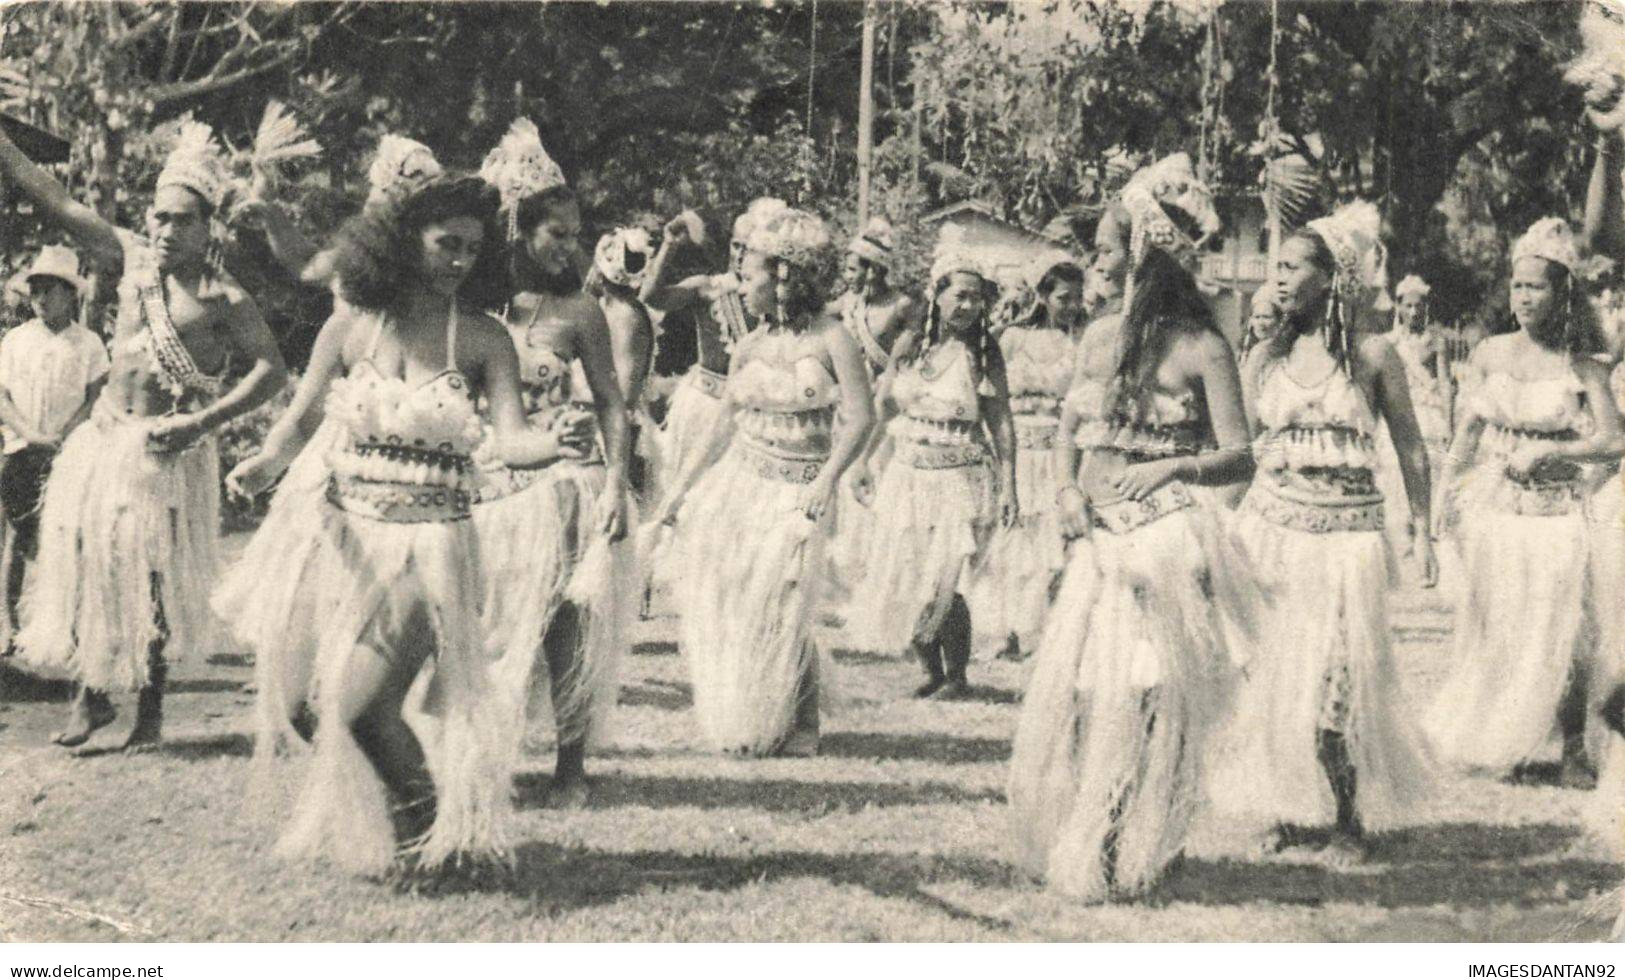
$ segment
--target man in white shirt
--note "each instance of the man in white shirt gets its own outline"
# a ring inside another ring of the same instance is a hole
[[[23,275],[35,317],[0,337],[0,431],[4,440],[4,464],[0,468],[0,500],[11,539],[5,553],[5,610],[14,629],[27,565],[37,554],[41,497],[53,461],[64,439],[87,415],[109,371],[109,359],[102,341],[77,321],[84,284],[76,255],[64,246],[47,245]]]

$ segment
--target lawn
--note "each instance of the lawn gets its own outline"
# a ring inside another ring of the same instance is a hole
[[[816,759],[739,761],[716,758],[693,748],[689,689],[665,619],[644,624],[622,681],[622,737],[595,763],[596,796],[588,809],[561,813],[539,807],[551,759],[540,746],[517,782],[522,821],[514,874],[482,888],[426,896],[274,859],[269,852],[295,773],[254,780],[242,658],[221,655],[179,670],[170,704],[167,746],[155,755],[71,758],[43,741],[61,717],[61,685],[15,685],[0,712],[0,937],[9,940],[1230,940],[1540,940],[1601,938],[1616,911],[1621,869],[1575,829],[1583,794],[1553,787],[1540,770],[1522,784],[1460,778],[1414,827],[1378,837],[1370,863],[1351,869],[1253,859],[1230,827],[1199,826],[1185,863],[1149,901],[1090,908],[1045,893],[1006,863],[1002,781],[1023,671],[1009,662],[974,665],[977,700],[950,704],[913,702],[914,667],[889,660],[843,655],[837,663],[844,704],[825,724],[823,754]],[[1436,594],[1396,596],[1398,652],[1412,690],[1423,697],[1438,683],[1447,648],[1448,615]],[[114,744],[129,721],[125,714],[96,744]]]

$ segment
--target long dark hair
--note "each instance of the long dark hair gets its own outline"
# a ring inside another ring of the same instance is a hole
[[[1085,275],[1083,268],[1079,265],[1067,262],[1062,262],[1055,265],[1044,273],[1034,291],[1034,305],[1026,321],[1029,325],[1041,328],[1048,325],[1049,312],[1046,298],[1062,283],[1074,285],[1081,291],[1084,285]]]
[[[447,174],[429,181],[406,196],[356,214],[340,228],[334,250],[334,267],[343,299],[359,308],[378,311],[388,310],[401,301],[421,279],[421,232],[432,224],[463,216],[479,220],[484,229],[481,251],[472,269],[458,288],[458,298],[480,310],[497,309],[507,299],[508,283],[500,260],[503,233],[497,219],[498,198],[494,189],[474,176]]]
[[[581,275],[569,265],[559,272],[546,272],[538,268],[530,258],[526,244],[531,233],[537,225],[548,218],[557,208],[573,203],[579,205],[579,199],[575,191],[567,185],[557,185],[520,200],[515,210],[515,225],[521,237],[520,241],[512,243],[508,260],[508,273],[514,288],[533,287],[538,291],[552,296],[566,296],[582,291],[585,283]]]
[[[984,300],[984,306],[976,332],[976,342],[971,351],[978,380],[985,378],[992,355],[992,308],[998,297],[998,288],[994,283],[979,274],[965,270],[962,274],[975,275],[981,284]],[[932,286],[925,320],[923,324],[921,341],[905,359],[911,361],[920,360],[932,349],[944,341],[944,332],[941,312],[937,298],[947,287],[955,272],[951,272],[938,278]]]
[[[1212,314],[1191,273],[1170,254],[1159,248],[1151,248],[1133,271],[1132,301],[1123,316],[1119,342],[1120,352],[1107,411],[1116,418],[1136,423],[1142,416],[1143,396],[1173,339],[1180,335],[1217,330]]]
[[[1282,318],[1275,333],[1268,342],[1265,353],[1270,360],[1286,357],[1299,336],[1318,326],[1322,330],[1326,347],[1334,362],[1334,368],[1352,378],[1352,348],[1350,316],[1336,290],[1335,281],[1337,268],[1335,258],[1325,240],[1315,231],[1305,228],[1293,234],[1289,240],[1302,240],[1311,246],[1309,258],[1313,265],[1325,273],[1330,281],[1326,306],[1320,324],[1313,323],[1311,311],[1300,311],[1293,316]]]
[[[1596,310],[1589,301],[1582,284],[1572,271],[1560,263],[1545,260],[1547,280],[1553,288],[1555,301],[1552,312],[1539,327],[1530,329],[1529,334],[1540,347],[1555,352],[1559,351],[1578,356],[1587,356],[1603,352],[1607,345]],[[1520,327],[1509,306],[1505,314],[1507,327],[1503,332],[1516,332]]]

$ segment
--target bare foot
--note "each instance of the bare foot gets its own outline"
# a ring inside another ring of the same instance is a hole
[[[970,694],[969,684],[963,680],[950,680],[929,696],[931,700],[942,701],[954,701],[966,699]]]
[[[577,810],[585,808],[590,800],[591,792],[590,782],[584,773],[554,775],[543,796],[543,806],[550,809]]]
[[[95,731],[111,723],[116,718],[116,711],[105,695],[86,692],[74,704],[70,726],[67,730],[52,734],[49,740],[60,746],[71,748],[84,744]]]
[[[917,688],[913,693],[914,698],[931,698],[944,684],[946,679],[933,677],[924,684]]]
[[[1324,863],[1334,868],[1345,868],[1352,867],[1365,863],[1369,857],[1367,847],[1363,838],[1344,831],[1334,831],[1330,839],[1321,852]]]
[[[1563,788],[1577,790],[1592,790],[1596,788],[1598,778],[1583,754],[1568,757],[1563,759],[1560,776],[1560,782]]]
[[[817,731],[808,729],[804,729],[793,732],[776,754],[781,757],[794,758],[808,758],[815,757],[818,751],[819,735]]]

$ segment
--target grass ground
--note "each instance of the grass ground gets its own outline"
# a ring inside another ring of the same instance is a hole
[[[224,655],[181,670],[174,684],[166,748],[154,755],[71,758],[43,741],[62,718],[61,685],[15,685],[0,711],[0,938],[16,941],[209,940],[1541,940],[1601,938],[1616,911],[1621,869],[1575,830],[1582,794],[1534,781],[1453,780],[1434,810],[1417,814],[1417,826],[1378,837],[1371,862],[1351,870],[1250,860],[1224,826],[1199,827],[1184,866],[1153,896],[1140,904],[1087,908],[1046,893],[1004,862],[1003,773],[1021,680],[1020,667],[1002,662],[973,667],[979,698],[952,704],[912,702],[913,667],[878,658],[844,657],[837,662],[848,704],[826,723],[822,756],[806,760],[725,761],[691,748],[690,691],[666,621],[654,621],[627,666],[621,698],[624,731],[615,750],[595,760],[596,797],[588,810],[561,813],[539,807],[551,759],[539,750],[517,782],[522,821],[516,872],[504,883],[458,894],[412,895],[319,869],[281,865],[269,852],[294,774],[252,792],[245,663]],[[1448,614],[1432,592],[1397,597],[1398,654],[1414,693],[1424,698],[1438,682],[1447,650]],[[126,714],[94,744],[116,744],[129,720]]]

